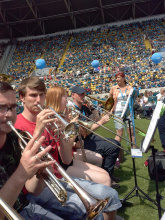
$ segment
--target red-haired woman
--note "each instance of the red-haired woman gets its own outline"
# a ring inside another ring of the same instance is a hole
[[[108,172],[103,169],[92,164],[81,161],[82,159],[81,154],[79,151],[78,156],[74,153],[74,158],[71,164],[68,166],[62,163],[62,159],[60,159],[60,154],[59,156],[59,160],[61,164],[66,171],[70,176],[73,176],[81,178],[105,185],[109,186],[111,185],[111,181]],[[67,93],[65,89],[59,86],[55,87],[53,87],[48,90],[46,98],[46,107],[51,107],[58,113],[62,112],[66,109],[67,99]],[[91,162],[91,160],[93,160],[93,162],[99,161],[97,160],[102,161],[102,156],[94,152],[86,152],[87,161]],[[67,120],[67,118],[64,119]]]
[[[121,115],[125,106],[127,99],[129,93],[132,88],[131,86],[127,85],[125,77],[125,74],[122,72],[118,72],[115,76],[117,84],[117,85],[111,87],[110,93],[109,97],[112,97],[114,100],[114,105],[111,111],[115,116],[120,117],[121,117]],[[115,138],[117,141],[121,142],[121,139],[118,135],[122,136],[123,135],[124,125],[119,122],[115,120],[114,120],[116,132],[117,134]],[[131,131],[132,140],[133,144],[135,140],[133,133],[133,131]],[[128,135],[129,134],[129,130],[127,127],[128,131]]]

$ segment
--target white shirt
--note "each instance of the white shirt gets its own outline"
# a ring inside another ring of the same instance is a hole
[[[122,93],[122,95],[120,91],[117,98],[117,104],[116,105],[115,112],[123,112],[124,107],[126,103],[127,99],[126,93]]]
[[[161,95],[161,93],[157,94],[156,96],[157,96],[157,99],[158,101],[163,101],[164,100],[165,96],[163,96]],[[158,100],[159,98],[160,100]],[[162,96],[162,97],[161,96]],[[161,98],[161,99],[160,98]]]

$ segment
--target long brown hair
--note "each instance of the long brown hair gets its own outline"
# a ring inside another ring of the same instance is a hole
[[[60,112],[61,100],[62,96],[66,94],[66,90],[63,88],[59,86],[54,87],[50,88],[47,92],[46,99],[46,107],[50,107],[48,106],[52,107],[58,114]]]

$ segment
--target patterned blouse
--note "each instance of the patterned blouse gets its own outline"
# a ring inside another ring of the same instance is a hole
[[[18,143],[18,139],[17,135],[13,132],[9,132],[11,133],[7,134],[7,138],[4,146],[0,151],[0,188],[4,187],[3,186],[10,177],[15,171],[19,164],[19,163],[21,156],[21,150]],[[16,209],[17,212],[19,212],[29,203],[24,194],[22,190],[13,206],[15,210]]]

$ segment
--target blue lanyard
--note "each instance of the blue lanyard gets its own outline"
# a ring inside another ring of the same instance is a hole
[[[124,101],[124,97],[122,92],[120,88],[119,89],[123,99]],[[124,93],[125,95],[127,91],[127,90],[127,87]]]
[[[85,112],[82,106],[82,113],[85,117]],[[74,103],[75,108],[76,106],[81,112],[81,109]]]

